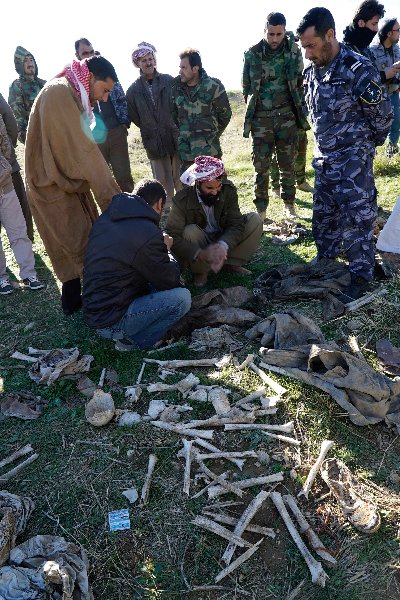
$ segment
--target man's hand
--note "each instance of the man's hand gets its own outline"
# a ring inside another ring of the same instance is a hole
[[[227,258],[227,250],[222,244],[216,243],[217,244],[212,244],[201,250],[198,255],[198,259],[202,260],[210,264],[211,269],[216,273],[220,271],[224,263]]]
[[[164,232],[163,234],[164,238],[164,242],[167,247],[168,251],[170,251],[173,245],[173,237],[169,236],[168,234]]]
[[[389,67],[385,69],[385,73],[386,79],[391,79],[395,77],[396,75],[400,73],[400,61],[395,63],[394,63],[392,67]]]

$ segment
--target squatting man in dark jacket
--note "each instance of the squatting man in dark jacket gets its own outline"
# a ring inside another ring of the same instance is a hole
[[[175,195],[166,226],[167,233],[173,237],[172,254],[183,264],[189,264],[193,277],[194,286],[199,287],[206,285],[209,271],[217,273],[222,269],[228,272],[245,275],[252,274],[241,265],[247,263],[256,250],[262,233],[262,220],[256,212],[242,215],[239,208],[237,191],[233,183],[223,178],[225,173],[224,164],[218,158],[207,156],[197,156],[193,164],[181,175],[181,181],[187,186]]]
[[[162,233],[159,227],[159,220],[166,201],[166,192],[157,180],[144,180],[138,183],[132,195],[123,192],[113,197],[110,205],[95,222],[91,230],[84,264],[83,287],[83,310],[86,323],[101,336],[115,341],[116,350],[128,350],[149,348],[162,338],[166,331],[191,308],[191,296],[188,290],[180,286],[180,272],[178,264],[169,253],[174,239]]]

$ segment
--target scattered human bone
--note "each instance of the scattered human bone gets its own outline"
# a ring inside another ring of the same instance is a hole
[[[141,368],[138,375],[136,382],[136,385],[138,385],[141,383],[143,376],[146,365],[146,364],[145,360],[142,364]]]
[[[161,367],[159,367],[158,370],[158,375],[161,380],[165,381],[168,377],[178,375],[176,374],[181,374],[181,373],[175,370],[169,369],[164,369]]]
[[[320,451],[317,459],[314,464],[311,468],[306,480],[301,490],[298,494],[298,497],[305,496],[306,500],[307,499],[313,483],[318,472],[323,462],[329,451],[335,444],[332,440],[323,440],[321,444]]]
[[[31,356],[29,356],[18,351],[15,351],[10,357],[19,360],[21,360],[32,363],[36,363],[38,359]]]
[[[248,354],[247,356],[242,363],[239,364],[237,360],[238,359],[234,359],[234,364],[237,370],[241,371],[242,370],[248,366],[249,366],[249,364],[253,362],[254,358],[254,354]]]
[[[199,438],[195,438],[194,443],[201,447],[202,447],[212,452],[217,453],[221,451],[219,449],[208,442]],[[234,464],[241,470],[242,470],[245,463],[245,461],[244,460],[236,459],[229,458],[228,460]]]
[[[221,369],[228,366],[232,360],[232,355],[230,354],[226,355],[225,354],[222,358],[215,363],[216,366]]]
[[[192,437],[199,437],[204,439],[211,440],[214,434],[213,430],[197,430],[188,428],[186,429],[182,427],[169,423],[161,421],[153,421],[155,420],[149,422],[156,427],[170,431],[178,434],[187,436]]]
[[[278,440],[284,443],[290,444],[292,445],[299,446],[302,444],[299,440],[278,434],[274,434],[269,432],[270,431],[261,430],[262,434],[267,436]]]
[[[217,452],[206,454],[198,454],[197,458],[200,460],[214,459],[227,458],[246,458],[250,457],[253,458],[257,458],[257,452],[253,451],[233,452],[226,452],[220,451],[222,452]]]
[[[124,410],[120,415],[118,419],[118,426],[122,427],[123,426],[132,426],[138,424],[142,419],[141,415],[139,413],[127,410]]]
[[[202,388],[197,388],[197,389],[193,391],[189,391],[186,397],[187,400],[201,402],[206,402],[208,399],[208,394],[206,389]]]
[[[184,479],[183,489],[184,493],[188,496],[190,495],[190,482],[191,460],[191,455],[193,440],[183,439],[184,456],[185,460]]]
[[[363,306],[373,302],[378,298],[388,293],[388,291],[385,287],[381,289],[376,291],[365,295],[357,300],[353,301],[345,305],[346,312],[349,312],[357,310]]]
[[[33,451],[32,445],[28,444],[13,453],[0,461],[0,468],[1,468],[22,457],[28,454]]]
[[[157,461],[157,456],[153,454],[150,454],[149,457],[148,467],[146,477],[142,488],[141,495],[141,500],[140,505],[143,506],[147,504],[153,475],[155,466]]]
[[[224,527],[218,524],[214,521],[203,516],[197,516],[193,519],[192,523],[209,531],[235,544],[235,546],[244,547],[252,547],[252,544],[243,539]]]
[[[219,387],[211,389],[208,395],[208,399],[213,405],[216,415],[224,415],[231,410],[231,406],[229,402],[228,397],[224,389]]]
[[[266,388],[263,386],[254,392],[242,398],[234,403],[233,406],[241,406],[242,404],[246,404],[251,402],[257,399],[263,397],[266,392]]]
[[[48,354],[51,350],[52,349],[37,349],[33,347],[28,347],[28,351],[29,355],[44,355]]]
[[[103,368],[101,372],[101,373],[98,384],[98,388],[102,388],[103,387],[106,373],[106,368]]]
[[[217,575],[215,579],[215,583],[217,583],[223,579],[229,574],[233,571],[244,562],[250,558],[258,549],[264,538],[261,538],[258,542],[242,554],[234,561]]]
[[[210,487],[215,485],[215,482],[216,481],[212,480],[207,483],[205,487],[203,488],[198,492],[192,496],[192,499],[195,499],[203,495]],[[219,477],[223,479],[227,479],[229,475],[229,471],[227,471],[220,474]],[[205,477],[207,475],[203,474],[204,478]]]
[[[282,399],[278,396],[269,396],[265,397],[260,397],[261,406],[266,409],[270,408],[274,408],[281,400]]]
[[[230,492],[234,493],[236,495],[241,498],[243,494],[242,490],[235,484],[230,483],[220,476],[214,473],[206,466],[204,462],[198,459],[195,452],[194,456],[199,464],[203,472],[209,477],[213,480],[217,482],[225,491],[225,493]]]
[[[133,403],[138,401],[140,397],[142,392],[142,388],[141,385],[135,385],[133,386],[128,386],[126,387],[125,396],[130,403]]]
[[[183,379],[176,383],[172,384],[168,384],[160,382],[155,383],[151,384],[147,387],[147,391],[151,393],[154,392],[163,392],[178,391],[185,394],[194,387],[199,384],[200,379],[191,373]]]
[[[284,477],[282,472],[280,472],[275,474],[253,478],[237,481],[234,484],[236,488],[241,490],[256,486],[261,486],[265,485],[279,482],[283,481]],[[224,494],[228,491],[223,487],[219,485],[215,485],[208,488],[208,496],[210,499],[218,497]]]
[[[37,459],[39,455],[35,452],[34,454],[30,456],[25,460],[14,468],[7,472],[1,475],[0,476],[0,484],[13,478],[14,477],[22,470]]]
[[[211,348],[217,348],[228,347],[231,352],[238,350],[243,346],[243,343],[233,337],[230,332],[231,328],[227,325],[223,325],[219,327],[206,327],[192,331],[191,336],[191,341],[188,347],[192,350],[198,352],[206,352]]]
[[[280,431],[285,433],[289,433],[293,432],[294,428],[294,423],[291,421],[284,424],[277,425],[269,424],[226,424],[224,428],[226,432],[227,431],[240,430],[240,429],[247,430],[263,430]]]
[[[162,352],[166,350],[180,346],[182,346],[183,342],[182,341],[178,341],[178,342],[171,343],[171,344],[160,347],[150,350],[147,351],[147,354],[150,355]]]
[[[348,343],[351,349],[355,356],[361,360],[366,360],[359,347],[357,339],[354,335],[350,335],[348,339]]]
[[[269,495],[269,492],[261,491],[249,504],[239,519],[234,529],[233,533],[240,538],[252,519],[256,513],[260,508]],[[236,549],[236,543],[230,542],[227,547],[221,559],[228,565],[229,565],[232,559],[234,553]]]
[[[167,406],[167,402],[162,400],[151,400],[149,404],[148,411],[147,411],[149,416],[154,420],[158,418],[158,417],[166,407]]]
[[[93,394],[96,389],[96,384],[86,375],[82,375],[79,379],[77,386],[78,391],[88,398],[88,399],[92,398]]]
[[[305,545],[292,520],[285,506],[280,493],[271,491],[270,496],[276,508],[284,522],[292,538],[306,562],[311,574],[312,582],[324,587],[328,577],[321,564],[311,554]]]
[[[122,495],[126,497],[131,504],[133,504],[137,501],[138,497],[138,492],[136,488],[133,487],[126,490],[122,491]]]
[[[216,513],[211,510],[203,510],[203,514],[212,517],[213,520],[223,524],[234,526],[238,523],[238,519],[224,514]],[[246,531],[263,535],[274,539],[276,535],[275,531],[271,528],[267,528],[262,526],[249,524],[245,527],[245,531]]]
[[[287,390],[270,377],[263,371],[252,362],[249,365],[250,369],[254,371],[274,392],[280,396],[282,396],[287,393]]]
[[[98,427],[106,425],[113,419],[115,412],[115,406],[111,395],[100,389],[96,389],[91,400],[86,404],[85,411],[85,416],[88,422],[92,425]]]
[[[174,360],[166,360],[164,361],[156,359],[151,359],[145,358],[143,362],[150,364],[157,364],[162,367],[169,369],[169,368],[176,369],[187,367],[203,367],[216,366],[219,360],[218,358],[204,359]]]
[[[298,523],[300,528],[300,532],[307,537],[312,548],[320,557],[332,566],[336,566],[337,562],[330,552],[326,549],[322,542],[312,528],[299,508],[295,499],[292,495],[288,494],[282,496],[283,501],[290,509]]]
[[[190,406],[186,404],[184,405],[170,405],[165,408],[159,416],[159,420],[166,422],[170,422],[175,423],[179,422],[181,414],[185,412],[191,411],[194,409]]]

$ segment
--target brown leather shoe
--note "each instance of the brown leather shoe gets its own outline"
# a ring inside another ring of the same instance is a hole
[[[196,273],[198,274],[193,274],[193,284],[194,286],[199,288],[204,287],[207,283],[208,277],[208,273]]]
[[[227,273],[232,273],[242,275],[251,275],[252,273],[251,271],[241,266],[237,265],[226,264],[221,270]]]

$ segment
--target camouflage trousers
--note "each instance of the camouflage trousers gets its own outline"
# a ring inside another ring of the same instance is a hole
[[[269,202],[268,194],[269,172],[273,153],[275,149],[281,177],[281,197],[288,203],[294,203],[295,197],[295,181],[294,164],[298,131],[294,115],[290,107],[286,109],[271,111],[257,111],[253,120],[251,130],[253,142],[252,160],[256,172],[255,185],[255,198],[254,202],[258,210],[265,210]]]
[[[308,141],[307,138],[307,132],[302,129],[298,129],[298,138],[295,161],[295,177],[297,185],[300,185],[305,182],[306,178],[305,170],[306,168],[306,158]],[[275,152],[271,160],[270,177],[271,188],[274,190],[280,190],[280,178],[279,169]]]
[[[336,159],[330,164],[314,158],[313,164],[315,171],[315,186],[312,228],[314,238],[318,252],[318,257],[335,258],[343,251],[349,263],[349,270],[353,279],[359,275],[369,282],[373,279],[374,263],[373,223],[377,215],[377,193],[374,182],[373,167],[373,156],[362,151],[356,150]]]

